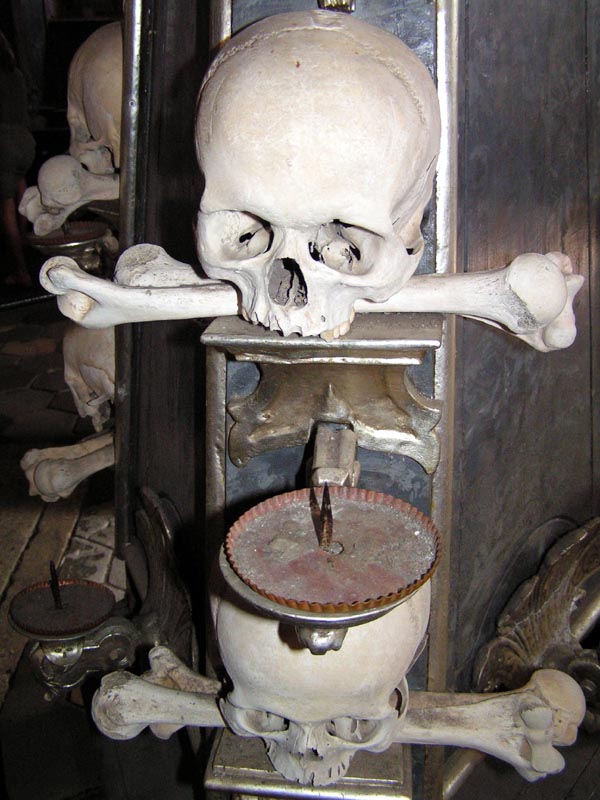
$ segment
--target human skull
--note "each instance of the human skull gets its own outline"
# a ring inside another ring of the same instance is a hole
[[[419,225],[431,194],[440,136],[439,104],[431,76],[416,56],[394,35],[343,14],[317,11],[276,15],[247,28],[224,47],[209,70],[199,96],[196,135],[198,160],[206,181],[197,221],[198,255],[209,277],[231,281],[240,289],[244,317],[286,334],[296,333],[334,338],[347,332],[354,315],[353,305],[358,298],[382,302],[398,291],[416,269],[424,247]]]
[[[71,135],[69,152],[93,173],[102,174],[112,173],[120,164],[120,152],[123,58],[121,23],[116,22],[98,28],[80,47],[71,61],[68,80],[68,104],[67,117]]]
[[[345,775],[349,768],[353,755],[360,749],[376,753],[385,751],[393,740],[393,735],[398,717],[397,713],[390,713],[383,719],[365,720],[346,716],[318,723],[301,723],[263,711],[237,708],[227,700],[221,702],[221,710],[231,729],[238,735],[261,737],[267,746],[267,753],[274,767],[288,779],[307,785],[321,786],[336,782]]]
[[[430,605],[430,585],[428,581],[399,605],[381,617],[349,629],[341,648],[316,656],[300,645],[293,628],[260,614],[222,585],[213,586],[211,600],[214,627],[223,664],[234,687],[222,705],[222,711],[233,731],[242,736],[261,736],[267,745],[268,754],[275,768],[289,779],[317,785],[334,782],[344,775],[355,752],[361,748],[380,753],[389,745],[392,725],[398,718],[407,696],[399,696],[397,688],[402,685],[426,632]]]

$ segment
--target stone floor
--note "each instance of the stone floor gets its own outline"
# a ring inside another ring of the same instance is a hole
[[[112,470],[91,478],[67,499],[50,504],[28,494],[28,483],[18,463],[28,449],[70,444],[93,432],[89,421],[78,418],[69,390],[63,381],[62,340],[67,323],[56,308],[56,302],[39,291],[0,296],[0,777],[0,797],[10,800],[138,800],[193,800],[202,773],[193,768],[195,760],[183,735],[164,742],[144,734],[130,742],[115,742],[97,733],[88,712],[95,679],[67,698],[49,699],[35,678],[24,650],[28,641],[8,624],[8,608],[15,593],[35,582],[48,579],[51,559],[57,565],[60,577],[79,577],[108,584],[119,599],[123,593],[126,578],[123,562],[114,557],[114,523]]]
[[[3,543],[0,569],[0,706],[4,698],[25,642],[8,624],[7,611],[13,596],[25,586],[48,577],[49,561],[54,560],[61,577],[83,578],[109,584],[119,599],[125,587],[124,563],[113,557],[114,541],[114,513],[110,499],[100,504],[84,489],[77,490],[71,498],[51,505],[29,495],[27,481],[19,466],[20,459],[28,449],[70,444],[94,432],[91,423],[78,417],[69,389],[64,382],[61,348],[66,321],[56,312],[54,300],[44,300],[0,312],[0,488],[2,500],[0,507],[0,529]]]

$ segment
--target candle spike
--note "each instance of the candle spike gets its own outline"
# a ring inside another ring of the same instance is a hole
[[[325,550],[329,550],[332,541],[333,531],[333,520],[329,488],[327,481],[323,489],[322,503],[320,515],[320,522],[321,532],[320,547]]]
[[[60,590],[58,575],[54,561],[49,561],[50,573],[50,587],[54,601],[55,608],[59,610],[63,608]]]

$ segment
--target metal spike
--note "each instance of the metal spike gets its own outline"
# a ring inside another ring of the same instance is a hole
[[[320,515],[320,525],[321,529],[320,546],[323,550],[328,550],[332,542],[333,530],[333,518],[328,483],[325,483],[324,485]]]
[[[53,597],[56,610],[57,609],[63,609],[58,574],[54,562],[51,560],[49,564],[50,568],[50,587]]]

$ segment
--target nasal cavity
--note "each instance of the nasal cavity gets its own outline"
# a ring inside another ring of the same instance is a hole
[[[296,307],[304,307],[308,301],[307,287],[301,271],[296,261],[290,258],[276,259],[271,267],[268,284],[268,290],[269,296],[277,305],[284,306],[292,305]]]

